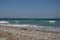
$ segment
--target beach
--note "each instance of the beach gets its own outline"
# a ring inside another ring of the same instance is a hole
[[[0,0],[0,40],[60,40],[60,0]]]
[[[60,40],[60,32],[47,31],[43,30],[28,30],[23,28],[13,27],[4,26],[0,26],[0,40]]]

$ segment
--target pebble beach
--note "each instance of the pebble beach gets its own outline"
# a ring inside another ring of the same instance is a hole
[[[4,26],[0,26],[0,40],[60,40],[60,32],[55,32],[49,31],[39,30],[41,31],[37,30],[29,30],[22,28],[12,27]]]

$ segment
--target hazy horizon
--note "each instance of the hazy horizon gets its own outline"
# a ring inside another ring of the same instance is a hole
[[[0,0],[0,18],[60,18],[60,0]]]

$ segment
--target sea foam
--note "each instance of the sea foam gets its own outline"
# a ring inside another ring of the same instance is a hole
[[[41,26],[37,25],[25,24],[0,24],[0,25],[5,26],[11,27],[9,26],[13,27],[17,27],[21,28],[30,29],[41,30],[52,31],[60,32],[60,27],[55,27],[49,26],[51,27],[45,26]]]
[[[0,23],[10,23],[7,21],[0,21]]]
[[[5,26],[11,27],[9,26],[14,27],[19,27],[20,28],[21,27],[26,29],[30,29],[41,30],[53,31],[57,31],[60,32],[60,27],[56,27],[50,26],[42,26],[38,25],[26,24],[12,24],[8,21],[6,21],[2,20],[1,22],[0,20],[0,25]],[[57,21],[48,21],[51,23],[55,23]],[[18,22],[20,21],[15,21]]]

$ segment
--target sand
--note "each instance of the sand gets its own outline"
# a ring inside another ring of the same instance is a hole
[[[60,32],[45,31],[41,30],[40,31],[38,30],[28,30],[23,28],[11,27],[4,26],[0,26],[0,40],[60,40]]]

